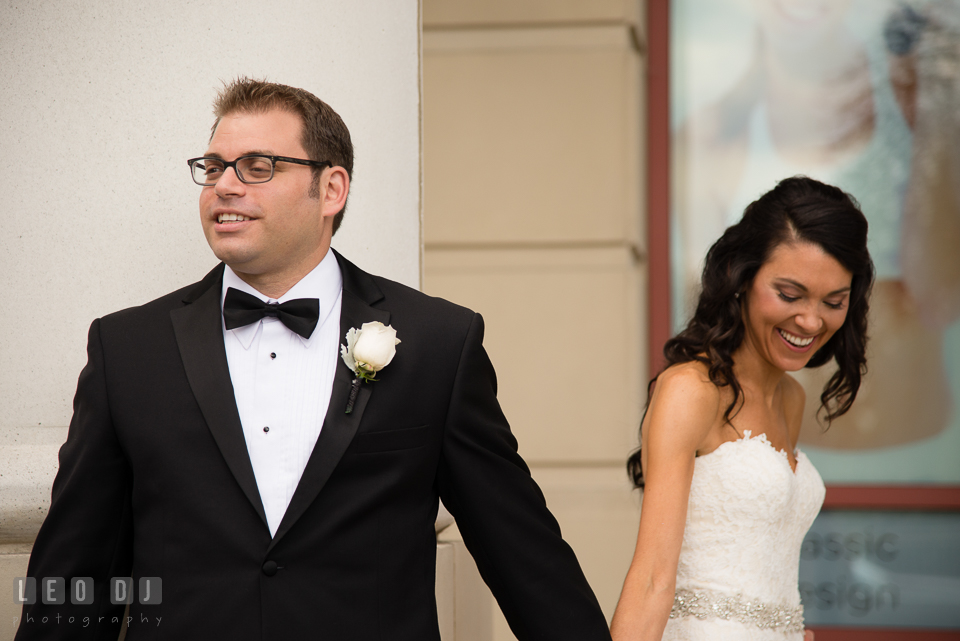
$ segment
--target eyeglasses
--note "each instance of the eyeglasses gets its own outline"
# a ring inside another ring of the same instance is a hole
[[[238,179],[242,182],[248,184],[257,184],[269,182],[274,176],[275,163],[279,161],[304,165],[321,168],[334,166],[330,161],[317,161],[279,156],[252,154],[238,157],[233,161],[226,161],[220,158],[212,157],[189,158],[188,162],[194,182],[202,186],[214,186],[229,167],[233,167]]]

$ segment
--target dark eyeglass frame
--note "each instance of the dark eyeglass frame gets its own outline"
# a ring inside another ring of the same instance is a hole
[[[223,172],[221,178],[228,168],[233,168],[238,179],[245,184],[262,184],[270,181],[274,177],[276,162],[280,161],[320,168],[333,167],[332,161],[317,161],[280,156],[275,156],[263,154],[247,154],[238,157],[231,162],[218,157],[200,157],[187,160],[192,179],[197,184],[204,187],[215,186],[217,182],[199,182],[195,176],[195,164],[201,161],[210,160],[223,164]],[[271,172],[269,177],[263,180],[246,180],[237,167],[237,163],[248,158],[262,158],[271,160]]]

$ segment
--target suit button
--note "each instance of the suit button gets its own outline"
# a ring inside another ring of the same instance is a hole
[[[269,560],[263,564],[262,569],[263,572],[266,576],[271,577],[277,573],[278,567],[277,563],[273,560]]]

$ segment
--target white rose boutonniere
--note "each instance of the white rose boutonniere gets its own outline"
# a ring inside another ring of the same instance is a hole
[[[401,341],[396,338],[397,333],[395,329],[379,322],[369,322],[363,324],[360,329],[354,328],[349,329],[345,336],[347,344],[341,346],[341,355],[345,363],[356,375],[351,390],[345,413],[351,413],[362,381],[377,381],[376,374],[390,364],[396,353],[396,347]]]

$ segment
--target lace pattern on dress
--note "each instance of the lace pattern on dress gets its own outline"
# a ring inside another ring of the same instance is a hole
[[[786,632],[804,632],[803,608],[778,605],[745,598],[742,594],[730,595],[719,591],[704,589],[692,590],[680,588],[676,591],[674,604],[670,614],[671,619],[688,616],[703,620],[713,617],[725,620],[731,620],[763,629],[778,630]]]

